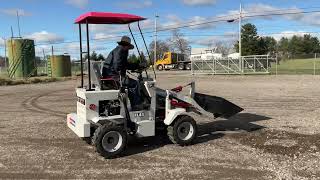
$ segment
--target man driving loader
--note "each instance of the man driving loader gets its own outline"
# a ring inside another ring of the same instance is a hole
[[[128,62],[128,58],[129,50],[135,49],[134,48],[134,47],[131,43],[131,39],[127,36],[123,36],[119,42],[117,47],[111,51],[103,64],[102,69],[102,73],[101,73],[103,78],[107,77],[111,77],[116,80],[120,81],[121,80],[122,81],[118,83],[121,83],[123,87],[128,87],[129,92],[129,97],[131,104],[133,110],[140,110],[142,106],[141,103],[141,97],[139,85],[138,81],[128,77],[126,74],[127,69],[128,70],[138,70],[136,69],[146,68],[146,63],[141,62],[139,63],[130,63]]]

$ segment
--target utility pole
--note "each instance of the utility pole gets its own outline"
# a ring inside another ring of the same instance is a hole
[[[239,55],[241,58],[242,54],[242,50],[241,52],[242,48],[241,49],[242,41],[241,35],[242,25],[242,4],[240,3],[239,18]]]
[[[18,11],[16,12],[17,16],[17,22],[19,35],[19,38],[21,38],[21,34],[20,25],[20,21],[19,12]]]
[[[13,39],[14,38],[13,27],[11,25],[11,39]]]
[[[157,59],[157,18],[159,17],[156,13],[155,15],[155,24],[154,39],[154,60],[153,64],[155,64]]]
[[[241,37],[242,31],[241,33],[242,27],[242,3],[240,2],[239,17],[239,63],[242,65],[240,66],[242,70],[241,69],[242,73],[244,72],[244,68],[242,58],[242,35]]]

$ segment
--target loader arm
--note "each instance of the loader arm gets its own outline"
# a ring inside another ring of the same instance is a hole
[[[166,101],[170,101],[174,99],[180,101],[187,103],[193,108],[195,112],[199,114],[204,115],[210,118],[216,118],[221,117],[227,119],[244,110],[240,107],[229,101],[225,99],[220,97],[214,96],[198,93],[195,92],[195,87],[194,83],[190,83],[191,88],[190,91],[190,95],[188,96],[183,95],[178,92],[176,92],[169,90],[166,91],[161,89],[157,88],[157,96],[162,97],[161,99]],[[161,104],[165,104],[169,102],[164,102]]]

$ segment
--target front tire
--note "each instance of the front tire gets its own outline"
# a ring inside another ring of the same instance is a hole
[[[92,141],[93,144],[96,148],[97,152],[107,159],[113,158],[119,155],[124,151],[127,144],[127,134],[123,127],[122,126],[118,126],[115,124],[111,122],[109,122],[97,128],[93,136]]]
[[[168,126],[167,130],[167,134],[170,140],[175,144],[179,144],[181,146],[191,145],[196,137],[197,131],[197,127],[196,123],[193,118],[192,118],[188,116],[181,116],[176,119],[172,125]]]
[[[163,64],[162,66],[161,64],[157,66],[157,68],[160,72],[161,71],[164,69]]]

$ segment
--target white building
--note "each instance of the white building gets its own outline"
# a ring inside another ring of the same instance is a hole
[[[217,59],[222,58],[222,54],[220,53],[216,53],[216,49],[218,48],[192,48],[191,53],[191,60],[204,60]]]
[[[239,59],[239,55],[241,54],[237,53],[231,53],[233,54],[229,54],[228,57],[228,58],[233,59]]]

